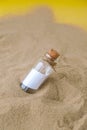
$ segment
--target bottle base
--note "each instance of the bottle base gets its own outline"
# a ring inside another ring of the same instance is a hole
[[[37,90],[32,89],[26,86],[22,83],[20,83],[20,88],[21,86],[22,90],[28,93],[35,93]]]

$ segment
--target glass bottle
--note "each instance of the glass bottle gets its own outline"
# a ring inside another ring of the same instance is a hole
[[[20,85],[22,89],[26,92],[28,92],[32,93],[39,89],[39,88],[42,84],[49,76],[54,70],[55,72],[55,67],[56,63],[55,61],[59,56],[59,54],[56,50],[52,49],[48,51],[45,55],[43,59],[39,61],[35,67],[31,69],[31,70],[27,76],[25,78]]]

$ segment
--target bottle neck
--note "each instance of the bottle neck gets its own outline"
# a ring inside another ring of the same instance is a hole
[[[43,60],[47,62],[53,67],[57,64],[55,61],[55,59],[54,59],[47,53],[46,52],[44,59]]]

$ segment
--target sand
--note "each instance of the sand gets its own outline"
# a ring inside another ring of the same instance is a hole
[[[87,32],[75,26],[69,25],[60,24],[56,23],[52,12],[50,9],[43,7],[44,8],[39,8],[27,14],[19,16],[9,16],[5,18],[0,18],[0,130],[87,130]],[[51,48],[57,49],[61,56],[57,61],[56,72],[53,73],[37,92],[33,94],[29,94],[22,91],[19,85],[21,81],[27,74],[30,70],[38,61],[50,47]]]

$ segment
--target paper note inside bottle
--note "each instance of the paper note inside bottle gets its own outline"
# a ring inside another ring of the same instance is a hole
[[[40,86],[45,80],[45,78],[46,80],[49,75],[46,75],[41,73],[34,69],[32,69],[25,79],[24,78],[23,84],[28,87],[34,89],[38,89]]]

